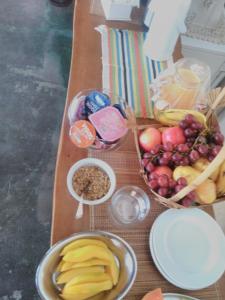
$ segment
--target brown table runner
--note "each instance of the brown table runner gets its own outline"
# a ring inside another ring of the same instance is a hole
[[[90,4],[91,0],[76,0],[75,5],[73,40],[73,47],[70,76],[67,99],[59,144],[57,161],[55,175],[55,181],[53,203],[51,245],[75,232],[87,230],[106,230],[117,234],[126,240],[132,246],[136,253],[138,261],[138,273],[135,283],[126,299],[129,300],[140,300],[144,293],[157,287],[161,287],[164,292],[177,292],[195,296],[200,299],[209,300],[225,300],[225,276],[218,282],[214,285],[204,290],[192,292],[179,289],[168,283],[160,274],[155,267],[150,254],[148,243],[148,239],[151,226],[155,219],[164,209],[164,208],[155,202],[151,201],[151,210],[149,215],[144,222],[133,228],[123,228],[114,225],[108,216],[108,203],[96,207],[89,212],[89,208],[86,205],[84,217],[77,222],[74,218],[74,214],[78,204],[72,199],[67,190],[66,183],[66,177],[70,166],[80,159],[89,156],[99,158],[105,160],[114,168],[117,178],[117,188],[126,185],[131,184],[139,186],[147,191],[147,188],[138,173],[138,163],[132,134],[128,137],[126,142],[121,148],[114,152],[107,152],[103,153],[89,152],[75,148],[68,138],[68,124],[66,112],[69,104],[75,94],[82,89],[93,88],[101,88],[101,52],[100,35],[93,29],[100,24],[106,24],[105,20],[97,16],[89,15]],[[108,26],[120,28],[127,28],[127,24],[116,22],[107,22]],[[140,28],[132,24],[128,29],[138,30]],[[180,56],[180,50],[175,52],[175,58]],[[211,208],[208,212],[212,214]]]

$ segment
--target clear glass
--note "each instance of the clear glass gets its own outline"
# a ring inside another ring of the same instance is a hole
[[[109,208],[109,212],[113,219],[116,223],[125,225],[134,224],[143,221],[148,214],[150,210],[150,201],[148,196],[143,190],[138,187],[134,186],[126,186],[119,189],[113,196]]]
[[[167,108],[190,109],[198,109],[203,107],[207,107],[207,98],[206,96],[209,91],[210,85],[210,80],[211,74],[209,66],[202,62],[198,60],[191,58],[183,58],[170,67],[155,80],[151,86],[151,90],[153,94],[153,100],[155,103],[155,107],[156,111]]]

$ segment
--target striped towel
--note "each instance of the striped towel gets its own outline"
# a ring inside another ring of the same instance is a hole
[[[151,60],[144,55],[143,50],[143,45],[146,34],[145,32],[139,32],[110,28],[104,25],[101,25],[95,29],[101,33],[102,41],[103,85],[103,89],[105,89],[112,92],[112,96],[117,95],[125,99],[135,112],[137,117],[149,118],[153,118],[153,104],[150,100],[150,93],[149,84],[156,78],[159,73],[167,67],[167,62],[159,62]]]

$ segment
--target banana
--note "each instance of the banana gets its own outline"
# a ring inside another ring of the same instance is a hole
[[[108,249],[105,249],[105,248],[93,245],[90,245],[69,251],[64,257],[63,255],[63,260],[67,262],[72,262],[76,263],[83,262],[90,259],[95,258],[102,259],[107,261],[111,261],[111,257],[110,257]]]
[[[82,274],[81,274],[75,277],[71,280],[65,285],[65,289],[67,287],[76,285],[85,283],[98,282],[103,282],[107,280],[110,280],[111,282],[111,278],[109,274],[105,273],[90,273],[84,274],[86,273]]]
[[[216,184],[216,189],[218,197],[219,196],[223,196],[225,193],[225,160],[220,167],[219,174]]]
[[[72,299],[81,300],[86,299],[95,295],[103,291],[109,290],[112,289],[113,285],[111,280],[107,279],[109,280],[107,280],[100,282],[92,282],[79,284],[75,285],[67,286],[64,287],[62,292],[61,297],[66,300],[68,299],[68,300]],[[73,295],[73,299],[72,297]]]
[[[100,247],[107,248],[106,244],[103,242],[99,240],[95,239],[80,239],[78,240],[74,240],[76,241],[72,242],[63,248],[63,249],[60,254],[62,256],[69,252],[69,251],[74,250],[78,248],[90,245],[95,245]]]
[[[57,269],[57,271],[64,272],[62,271],[66,271],[70,269],[83,268],[83,267],[100,266],[104,266],[109,265],[109,262],[105,261],[101,259],[91,259],[86,261],[78,263],[74,263],[62,261],[61,260],[62,264],[60,263]]]
[[[207,128],[206,119],[206,117],[201,113],[197,111],[193,110],[172,109],[165,109],[167,110],[158,111],[156,117],[156,118],[161,124],[169,126],[175,126],[179,124],[179,122],[183,120],[187,114],[192,114],[196,119],[199,122]]]
[[[61,284],[66,283],[72,280],[75,277],[84,274],[93,273],[91,274],[98,273],[104,273],[104,271],[105,271],[103,266],[92,266],[94,267],[89,267],[83,268],[73,269],[60,273],[56,280],[57,282],[57,284]]]

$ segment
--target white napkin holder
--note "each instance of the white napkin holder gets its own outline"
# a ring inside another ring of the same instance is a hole
[[[133,8],[135,7],[139,7],[140,5],[140,0],[101,0],[101,3],[104,11],[105,17],[108,20],[113,20],[130,21],[131,19],[131,13]]]

